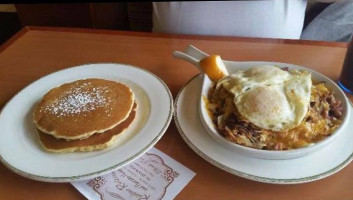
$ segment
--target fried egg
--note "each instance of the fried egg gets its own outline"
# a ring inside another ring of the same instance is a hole
[[[239,71],[226,77],[218,82],[217,87],[223,86],[226,90],[234,95],[234,103],[241,117],[242,118],[251,122],[261,128],[279,132],[291,129],[299,125],[303,120],[307,114],[310,102],[311,89],[312,83],[311,78],[311,74],[306,71],[290,70],[292,71],[285,71],[275,66],[267,65],[261,65],[249,69],[245,71]]]

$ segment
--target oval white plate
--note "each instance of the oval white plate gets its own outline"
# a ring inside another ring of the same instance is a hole
[[[329,176],[339,171],[351,162],[353,158],[353,145],[350,144],[353,140],[353,124],[349,123],[332,143],[309,155],[297,158],[285,160],[269,160],[243,156],[234,152],[235,151],[221,145],[209,135],[202,125],[198,111],[199,101],[203,78],[199,75],[190,80],[180,91],[175,101],[174,108],[175,106],[174,119],[177,127],[181,135],[185,141],[196,153],[207,161],[221,169],[241,177],[260,182],[282,184],[290,184],[310,182]],[[353,115],[351,111],[350,118]]]
[[[37,180],[51,182],[68,182],[89,179],[107,173],[132,161],[150,149],[162,136],[166,130],[171,120],[173,111],[173,100],[170,91],[164,82],[155,75],[148,71],[137,67],[121,64],[88,64],[59,71],[44,77],[34,82],[25,88],[12,98],[3,109],[0,115],[0,127],[2,127],[0,145],[0,160],[6,166],[13,171],[25,177]],[[109,148],[99,151],[58,154],[46,152],[40,145],[37,140],[36,129],[32,121],[32,112],[34,107],[48,90],[64,83],[87,78],[102,78],[127,84],[134,92],[138,106],[137,115],[135,120],[127,130],[117,138],[115,144]]]

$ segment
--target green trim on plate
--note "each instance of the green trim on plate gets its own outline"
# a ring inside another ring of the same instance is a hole
[[[199,74],[190,79],[187,83],[183,85],[176,98],[174,104],[174,121],[179,132],[182,137],[189,147],[196,153],[201,157],[210,163],[219,168],[230,173],[238,176],[244,178],[260,182],[276,184],[293,184],[310,182],[324,178],[337,172],[349,164],[353,159],[353,153],[345,160],[337,166],[325,172],[311,176],[295,179],[279,179],[257,176],[242,172],[226,166],[214,160],[205,154],[199,149],[189,140],[184,132],[181,127],[179,122],[178,117],[177,107],[180,95],[189,84],[195,79],[202,74]],[[353,108],[353,103],[349,101],[352,106]]]
[[[109,167],[102,170],[97,171],[90,173],[73,176],[63,177],[54,177],[42,176],[29,173],[23,171],[16,168],[11,165],[0,155],[0,161],[8,168],[12,171],[22,176],[35,180],[53,182],[66,182],[77,181],[82,180],[87,178],[88,179],[92,177],[101,175],[105,173],[108,173],[116,168],[121,167],[137,158],[159,141],[159,140],[163,135],[167,129],[171,121],[173,114],[174,110],[173,103],[173,98],[169,89],[167,85],[157,76],[151,72],[145,69],[135,66],[127,64],[117,63],[88,63],[90,64],[85,64],[56,71],[41,78],[57,73],[75,68],[93,65],[108,64],[118,65],[135,68],[139,70],[143,71],[151,75],[157,79],[164,87],[169,97],[169,104],[170,104],[168,116],[162,128],[159,132],[157,136],[145,147],[140,151],[128,159]],[[22,91],[26,89],[29,85],[18,92],[2,107],[5,108],[8,103],[18,94]],[[38,81],[42,78],[35,80]],[[0,114],[1,116],[1,111]]]

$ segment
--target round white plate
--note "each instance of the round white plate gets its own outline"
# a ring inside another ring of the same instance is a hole
[[[173,111],[173,100],[170,91],[164,82],[155,75],[148,71],[134,66],[119,64],[89,64],[63,70],[44,77],[34,82],[25,88],[12,98],[3,109],[0,115],[0,126],[2,131],[0,133],[0,160],[6,166],[13,171],[25,177],[37,180],[51,182],[66,182],[90,179],[99,175],[102,175],[127,164],[146,152],[160,139],[166,130],[171,120]],[[87,78],[101,78],[124,83],[128,85],[134,93],[138,106],[137,115],[135,120],[127,130],[117,138],[114,145],[104,150],[89,152],[83,152],[59,154],[51,153],[44,150],[40,145],[37,139],[35,126],[32,121],[32,112],[35,106],[46,92],[52,88],[71,81]]]
[[[174,120],[181,135],[185,141],[196,153],[207,161],[221,169],[241,177],[261,182],[280,184],[292,184],[309,182],[329,176],[339,171],[351,162],[353,158],[353,145],[351,144],[353,140],[353,124],[351,123],[345,127],[337,138],[328,145],[313,153],[303,157],[285,160],[269,160],[243,156],[234,152],[232,149],[222,146],[207,133],[200,120],[198,109],[201,89],[203,80],[200,74],[188,82],[180,91],[175,101],[175,105]],[[353,116],[352,111],[349,115]]]

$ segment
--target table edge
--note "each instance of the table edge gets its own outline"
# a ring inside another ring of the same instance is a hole
[[[262,43],[283,44],[304,45],[319,46],[334,47],[338,47],[347,48],[348,44],[349,43],[343,42],[319,41],[307,40],[283,39],[265,38],[238,37],[228,36],[214,36],[194,35],[170,34],[166,33],[146,32],[115,30],[100,29],[84,28],[56,27],[32,26],[24,26],[22,29],[0,46],[0,53],[2,52],[12,44],[26,33],[30,31],[51,31],[58,32],[81,33],[101,34],[116,35],[130,36],[145,37],[162,38],[179,39],[202,40],[225,41],[239,42]]]
[[[1,53],[15,42],[15,41],[21,37],[31,29],[27,26],[24,27],[19,31],[12,36],[1,45],[0,46],[0,53]]]

